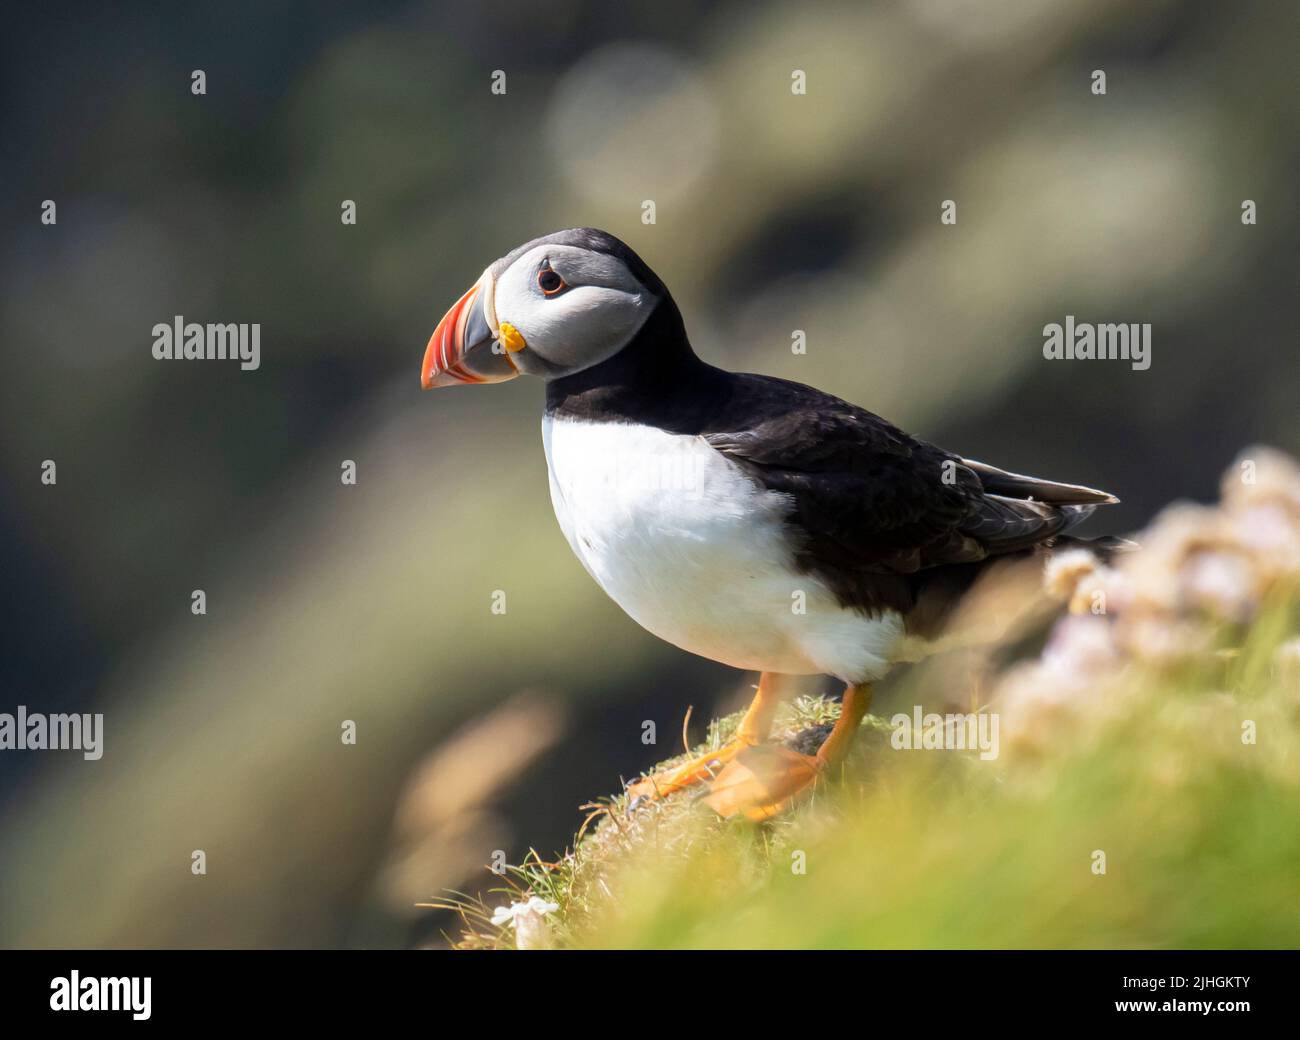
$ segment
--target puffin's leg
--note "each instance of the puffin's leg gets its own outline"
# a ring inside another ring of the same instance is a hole
[[[717,763],[727,763],[743,750],[760,744],[769,734],[776,711],[783,697],[779,690],[781,676],[775,673],[763,672],[760,677],[756,693],[734,736],[720,748],[697,757],[667,771],[640,780],[627,787],[630,800],[665,796],[690,785],[712,777]]]
[[[804,755],[780,745],[754,747],[735,757],[717,777],[704,801],[725,818],[740,813],[755,821],[771,818],[787,806],[792,798],[840,761],[851,746],[871,701],[871,686],[864,684],[847,684],[842,700],[841,714],[815,756]]]

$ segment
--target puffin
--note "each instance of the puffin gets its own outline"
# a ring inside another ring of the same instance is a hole
[[[1105,491],[1018,474],[952,453],[910,435],[862,407],[807,385],[766,375],[726,371],[699,358],[690,344],[681,312],[665,284],[628,245],[602,230],[574,227],[528,241],[490,264],[438,323],[423,354],[422,388],[495,383],[530,374],[545,381],[542,438],[554,514],[571,549],[591,577],[637,624],[681,649],[759,675],[755,695],[731,740],[719,749],[638,781],[627,790],[632,805],[705,783],[704,800],[721,815],[763,820],[777,814],[842,760],[870,706],[872,686],[921,647],[935,646],[962,595],[995,562],[1095,541],[1066,535],[1098,506],[1119,501]],[[840,715],[814,755],[769,740],[776,709],[792,685],[787,676],[829,675],[844,683]]]

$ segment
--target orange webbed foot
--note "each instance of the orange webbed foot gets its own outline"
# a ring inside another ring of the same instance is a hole
[[[634,809],[639,804],[648,800],[665,797],[688,786],[713,778],[721,768],[742,753],[758,744],[767,737],[778,704],[782,696],[781,677],[771,673],[762,673],[755,695],[733,738],[717,750],[696,757],[674,768],[637,781],[628,787],[629,807]]]
[[[751,741],[743,738],[735,738],[718,749],[696,757],[672,769],[643,778],[628,786],[627,791],[630,807],[634,808],[643,801],[666,797],[689,786],[713,778],[728,763],[741,753],[752,747]]]
[[[761,745],[746,749],[735,757],[718,775],[703,801],[725,818],[742,814],[754,822],[770,819],[786,808],[795,796],[813,784],[825,769],[823,758],[801,754],[783,745]]]
[[[724,818],[742,813],[753,822],[769,819],[787,807],[796,795],[812,785],[827,769],[841,761],[851,744],[870,703],[871,687],[866,683],[846,685],[840,715],[814,757],[802,754],[782,745],[761,745],[742,750],[718,775],[704,801]]]

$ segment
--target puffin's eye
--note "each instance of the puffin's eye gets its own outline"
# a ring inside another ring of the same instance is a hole
[[[552,269],[548,267],[541,270],[538,275],[538,284],[545,296],[553,296],[568,287],[562,277]]]

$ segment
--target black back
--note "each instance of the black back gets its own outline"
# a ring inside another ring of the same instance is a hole
[[[547,414],[570,421],[635,423],[702,438],[769,490],[787,496],[791,507],[786,519],[792,552],[800,569],[820,577],[844,605],[872,615],[887,607],[905,614],[911,630],[930,635],[991,558],[1031,552],[1088,514],[1092,506],[1054,504],[1049,489],[1060,488],[1064,502],[1081,502],[1067,486],[1035,481],[1033,498],[988,493],[979,475],[958,456],[913,437],[869,411],[809,386],[769,376],[724,371],[699,360],[690,346],[680,312],[665,286],[630,248],[603,232],[576,228],[529,244],[551,240],[619,255],[660,302],[626,348],[602,363],[547,383]],[[1021,480],[989,466],[985,471]]]

